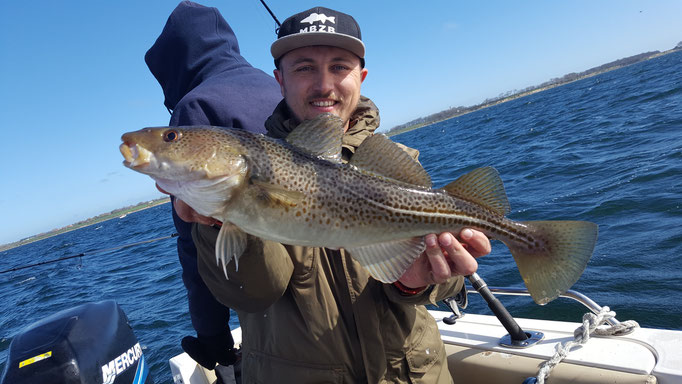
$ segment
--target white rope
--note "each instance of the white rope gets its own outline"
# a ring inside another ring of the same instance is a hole
[[[537,384],[543,384],[553,368],[557,366],[568,354],[572,349],[587,342],[592,334],[600,336],[616,336],[630,333],[640,325],[635,321],[631,320],[622,322],[614,326],[601,326],[608,320],[615,317],[615,312],[611,311],[609,307],[604,306],[598,314],[586,313],[583,317],[582,325],[574,331],[574,340],[569,341],[557,345],[555,354],[541,366],[536,377]]]

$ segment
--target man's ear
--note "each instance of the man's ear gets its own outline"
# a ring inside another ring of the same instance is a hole
[[[278,69],[276,69],[272,71],[276,80],[279,84],[280,86],[280,90],[283,97],[284,97],[284,90],[283,79],[281,71]]]
[[[368,73],[368,70],[365,68],[364,67],[361,71],[361,81],[362,83],[365,79]]]

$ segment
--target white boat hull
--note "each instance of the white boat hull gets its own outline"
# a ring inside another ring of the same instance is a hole
[[[526,331],[542,331],[545,337],[539,344],[526,349],[502,348],[497,342],[508,333],[494,316],[467,314],[452,325],[445,324],[441,319],[451,314],[443,311],[430,311],[437,321],[446,349],[450,371],[456,383],[507,383],[520,384],[526,378],[535,376],[541,364],[548,360],[554,355],[557,345],[574,339],[574,332],[581,324],[577,323],[517,318],[518,324]],[[586,344],[574,350],[552,371],[549,382],[553,384],[568,383],[656,383],[663,384],[682,383],[682,351],[679,346],[682,341],[682,331],[675,331],[640,328],[627,336],[593,337]]]
[[[581,323],[528,319],[515,319],[523,329],[543,332],[545,336],[541,342],[527,349],[506,348],[499,345],[499,340],[508,333],[494,316],[467,314],[450,326],[441,320],[452,313],[441,311],[430,311],[436,320],[448,355],[448,364],[455,383],[480,384],[498,383],[521,384],[526,378],[536,376],[540,365],[554,356],[557,345],[574,339],[574,331]],[[625,336],[593,337],[584,345],[574,350],[552,372],[548,380],[550,384],[613,383],[682,384],[682,331],[640,328]],[[215,376],[212,371],[205,370],[184,353],[169,360],[175,383],[194,384],[211,384],[215,382]],[[241,343],[241,329],[235,329],[233,333],[236,344]]]

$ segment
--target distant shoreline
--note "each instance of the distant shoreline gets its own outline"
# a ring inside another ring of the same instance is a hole
[[[487,100],[480,104],[468,107],[458,107],[436,113],[392,128],[384,134],[390,137],[461,116],[486,108],[504,103],[513,100],[591,77],[634,64],[672,53],[681,51],[678,43],[678,47],[662,52],[656,51],[637,55],[622,59],[596,67],[578,74],[574,73],[566,75],[561,78],[552,80],[535,87],[530,87],[523,91],[506,96]]]
[[[146,209],[170,202],[170,197],[165,197],[145,202],[142,202],[135,205],[117,209],[70,225],[43,233],[31,236],[27,238],[14,242],[2,245],[0,245],[0,252],[15,248],[61,234],[82,228],[116,218],[121,218],[128,214]]]
[[[458,107],[436,113],[395,127],[386,132],[386,136],[392,136],[407,132],[447,120],[465,115],[476,111],[540,92],[634,64],[672,53],[681,51],[682,41],[676,48],[662,52],[656,51],[641,54],[622,59],[579,73],[569,74],[534,87],[529,87],[522,91],[505,96],[487,100],[480,104],[468,107]],[[62,228],[56,229],[0,246],[0,252],[64,233],[108,220],[169,202],[170,198],[166,197],[111,211]]]

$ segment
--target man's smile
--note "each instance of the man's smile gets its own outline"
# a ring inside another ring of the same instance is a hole
[[[333,100],[314,100],[316,101],[312,101],[310,104],[316,107],[330,107],[334,106],[337,102]]]
[[[316,107],[330,107],[334,106],[335,103],[336,105],[336,101],[332,100],[319,100],[315,101],[312,101],[311,104]]]

